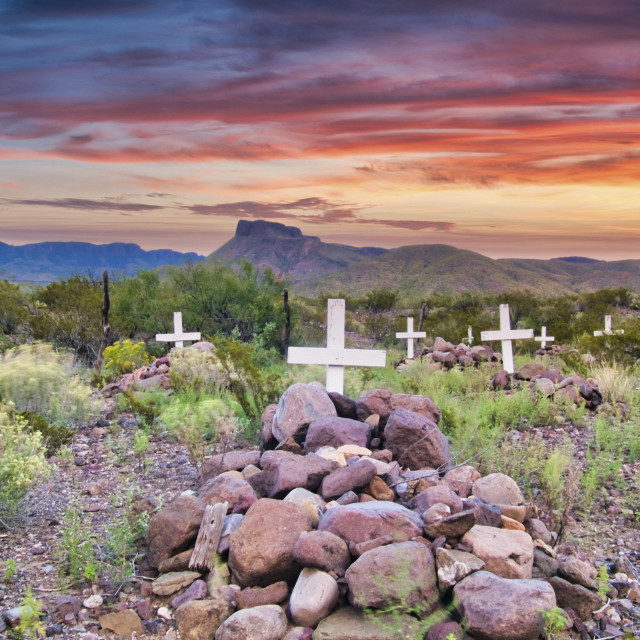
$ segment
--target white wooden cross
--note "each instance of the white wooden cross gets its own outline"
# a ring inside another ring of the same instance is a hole
[[[472,345],[473,341],[473,336],[472,327],[470,324],[468,327],[468,334],[467,338],[462,340],[465,342],[470,346]]]
[[[541,335],[534,338],[534,340],[541,342],[541,348],[545,348],[547,342],[551,342],[555,341],[555,337],[547,336],[546,331],[546,326],[542,326]]]
[[[612,330],[612,315],[605,315],[605,326],[604,331],[594,331],[593,335],[599,337],[605,335],[624,334],[624,330]]]
[[[513,374],[515,371],[513,357],[512,340],[527,339],[531,339],[535,336],[532,329],[520,330],[511,330],[510,325],[509,304],[500,304],[500,331],[485,331],[481,332],[481,341],[489,341],[500,340],[502,343],[502,350],[503,366],[506,371]]]
[[[174,318],[174,333],[170,334],[156,334],[155,340],[158,341],[175,342],[175,348],[183,348],[183,341],[196,341],[200,340],[201,336],[200,332],[183,333],[182,316],[181,312],[174,312],[173,316]]]
[[[317,348],[289,347],[288,352],[287,362],[291,364],[327,364],[326,383],[326,390],[342,394],[344,387],[344,366],[377,366],[384,367],[386,363],[386,351],[374,350],[345,349],[345,301],[341,299],[328,299],[327,329],[327,348]]]
[[[407,332],[400,332],[396,333],[396,338],[401,339],[407,339],[407,359],[414,359],[414,339],[422,338],[426,338],[426,332],[414,332],[414,319],[411,317],[407,317]]]

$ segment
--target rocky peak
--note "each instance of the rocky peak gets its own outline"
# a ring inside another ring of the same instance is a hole
[[[239,220],[236,229],[235,237],[246,237],[250,236],[267,237],[302,238],[302,233],[298,227],[288,226],[280,223],[276,223],[263,220],[256,220],[252,221],[246,220]]]

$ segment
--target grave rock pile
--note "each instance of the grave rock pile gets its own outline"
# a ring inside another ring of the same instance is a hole
[[[441,337],[437,337],[432,347],[427,347],[417,350],[415,355],[416,359],[431,362],[443,369],[450,369],[458,365],[463,367],[476,366],[482,363],[496,363],[501,362],[501,354],[494,351],[489,345],[482,345],[470,346],[464,343],[455,345],[447,341]],[[406,365],[408,361],[404,360],[400,365]]]
[[[263,439],[273,449],[227,453],[203,464],[203,484],[197,492],[184,492],[150,518],[147,562],[161,574],[152,584],[173,609],[180,637],[223,640],[229,638],[352,640],[407,638],[419,632],[427,639],[451,637],[535,640],[543,630],[543,613],[558,605],[571,608],[577,625],[601,605],[591,564],[567,550],[554,552],[549,545],[554,536],[541,521],[530,516],[519,487],[510,477],[496,472],[483,477],[471,465],[453,466],[448,440],[439,429],[440,410],[430,399],[380,390],[368,392],[354,401],[314,385],[295,384],[263,416]],[[204,507],[223,502],[228,506],[212,571],[190,571],[188,566]],[[300,448],[296,453],[281,446],[292,441]]]
[[[588,409],[595,409],[603,403],[603,397],[599,389],[599,382],[593,378],[584,378],[575,373],[566,376],[558,369],[547,369],[544,364],[534,361],[524,365],[513,375],[504,370],[495,373],[490,380],[490,387],[495,390],[508,391],[525,385],[537,393],[544,396],[567,400],[576,404],[585,404]]]
[[[169,374],[173,360],[180,357],[182,353],[192,350],[206,354],[211,358],[210,369],[212,379],[220,379],[222,375],[220,370],[217,366],[212,343],[201,340],[183,349],[172,349],[168,355],[158,358],[151,364],[142,366],[131,373],[127,373],[118,381],[107,384],[101,391],[102,396],[108,398],[126,391],[144,391],[159,388],[170,389]]]

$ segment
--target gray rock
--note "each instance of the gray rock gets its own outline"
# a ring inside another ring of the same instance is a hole
[[[291,618],[295,624],[307,627],[315,627],[323,618],[327,617],[338,602],[339,592],[336,580],[327,573],[315,568],[304,568],[300,574],[291,594],[289,602],[289,607]]]

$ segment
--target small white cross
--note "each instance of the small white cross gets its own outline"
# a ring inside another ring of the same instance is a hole
[[[481,332],[481,341],[489,341],[500,340],[502,343],[502,356],[504,369],[508,372],[513,374],[515,371],[513,357],[512,340],[527,339],[532,339],[534,335],[533,329],[519,330],[512,330],[510,327],[509,304],[500,304],[500,331],[485,331]]]
[[[386,363],[386,351],[378,350],[367,350],[345,349],[345,301],[341,299],[328,299],[327,331],[327,348],[317,348],[289,347],[287,360],[289,364],[327,364],[326,383],[326,390],[342,394],[344,387],[344,366],[377,366],[384,367]]]
[[[200,332],[183,333],[182,316],[181,312],[174,312],[173,316],[174,318],[174,333],[170,334],[156,334],[155,341],[175,342],[175,348],[183,348],[183,341],[196,341],[200,340],[201,336]]]
[[[473,336],[472,327],[470,324],[468,327],[468,334],[467,338],[462,341],[466,342],[470,347],[473,342]]]
[[[605,326],[604,331],[594,331],[593,335],[599,337],[605,335],[611,335],[618,334],[616,335],[624,334],[624,330],[612,330],[612,315],[605,315]]]
[[[400,332],[396,333],[396,338],[401,339],[407,339],[407,359],[414,359],[414,339],[422,338],[426,338],[426,332],[414,332],[414,319],[411,317],[407,317],[407,332]]]
[[[547,336],[546,331],[546,326],[542,326],[541,335],[534,338],[534,340],[541,342],[541,348],[545,348],[546,347],[546,343],[549,342],[555,341],[555,337]]]

